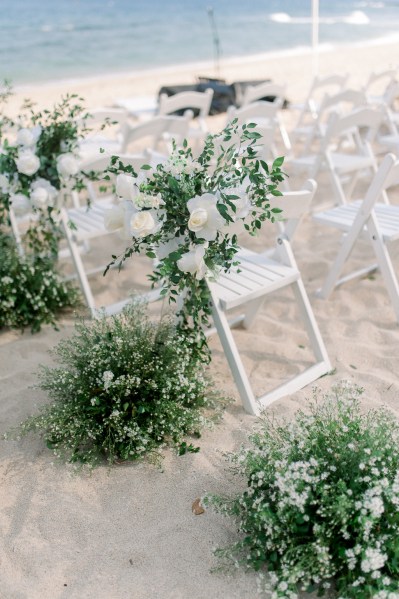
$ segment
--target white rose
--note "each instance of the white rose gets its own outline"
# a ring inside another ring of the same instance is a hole
[[[27,146],[31,146],[35,143],[33,135],[30,129],[26,128],[23,128],[18,131],[16,140],[18,145]]]
[[[132,216],[130,221],[131,233],[134,237],[144,237],[151,234],[155,233],[159,227],[160,224],[156,215],[154,211],[150,210],[146,210],[137,212]]]
[[[73,176],[77,174],[79,170],[79,166],[77,161],[75,157],[72,153],[65,153],[58,156],[57,161],[57,168],[58,172],[61,177],[69,177]]]
[[[196,232],[200,231],[208,221],[208,213],[206,209],[202,208],[197,208],[191,212],[191,216],[188,222],[188,227],[191,231]]]
[[[105,228],[109,231],[116,231],[123,228],[125,224],[125,211],[123,205],[118,205],[104,211],[104,224]]]
[[[231,195],[238,196],[238,199],[231,199],[230,201],[234,204],[236,209],[235,211],[227,204],[229,214],[235,223],[238,219],[245,219],[248,215],[251,209],[252,205],[247,193],[242,188],[231,188],[223,189],[223,193],[226,195]]]
[[[32,191],[30,197],[30,199],[33,205],[38,208],[42,207],[47,203],[49,199],[49,195],[47,190],[43,187],[38,187]]]
[[[38,157],[30,150],[25,150],[20,152],[16,161],[16,165],[19,172],[28,176],[30,176],[36,173],[40,166],[40,161]]]
[[[23,216],[28,213],[31,209],[31,205],[28,198],[22,193],[18,193],[10,196],[9,200],[12,208],[17,216]]]
[[[204,245],[196,246],[196,247],[188,252],[184,253],[181,258],[177,261],[177,265],[179,269],[183,272],[188,273],[195,274],[197,280],[203,279],[206,273],[207,269],[204,259],[206,248]]]
[[[130,175],[126,174],[119,174],[116,179],[116,194],[126,200],[133,201],[138,193],[138,189],[136,186],[136,179]]]
[[[29,147],[34,146],[40,136],[42,129],[39,125],[32,128],[22,128],[18,131],[16,140],[18,145]]]
[[[159,244],[156,250],[157,257],[161,260],[167,257],[171,253],[177,250],[184,242],[184,238],[180,236],[176,236],[168,240],[163,243]]]
[[[48,203],[53,203],[54,200],[58,194],[58,190],[47,180],[42,178],[37,178],[31,185],[31,189],[32,191],[38,189],[38,188],[42,188],[46,190],[48,195],[48,200],[47,198]]]
[[[193,231],[197,237],[210,241],[215,240],[218,232],[223,228],[225,221],[217,209],[217,198],[214,194],[206,193],[201,196],[196,196],[188,201],[187,206],[190,213],[190,217],[188,225],[189,229]]]

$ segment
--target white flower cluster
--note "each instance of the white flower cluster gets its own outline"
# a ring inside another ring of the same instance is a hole
[[[261,430],[252,436],[253,447],[233,455],[231,461],[248,479],[248,489],[231,504],[220,499],[216,506],[226,513],[240,514],[239,525],[246,542],[236,544],[236,551],[251,566],[272,565],[274,571],[270,578],[273,599],[297,597],[296,589],[306,590],[310,586],[336,584],[341,599],[368,597],[375,599],[399,599],[398,568],[396,560],[399,532],[399,425],[386,410],[372,411],[364,416],[359,407],[357,390],[341,383],[331,393],[312,405],[310,414],[301,412],[294,421],[277,425],[274,420],[266,418]]]
[[[22,189],[18,175],[10,176],[4,172],[0,177],[0,188],[1,192],[8,195],[10,204],[17,216],[24,216],[34,208],[43,208],[47,206],[54,206],[58,191],[50,182],[42,177],[37,178],[30,182],[29,188]],[[31,128],[23,127],[18,130],[15,143],[18,148],[15,164],[19,175],[32,177],[40,170],[41,162],[37,144],[43,131],[39,124]],[[61,180],[66,181],[75,176],[80,171],[76,156],[71,152],[60,153],[57,158],[56,167]]]
[[[111,231],[118,231],[123,239],[140,239],[160,233],[159,239],[151,244],[151,248],[161,260],[184,244],[187,250],[177,262],[178,268],[183,272],[193,274],[199,281],[205,277],[207,270],[205,259],[209,243],[215,241],[219,233],[224,231],[229,224],[219,211],[217,204],[224,203],[223,192],[234,197],[234,211],[229,204],[225,204],[227,213],[232,221],[244,220],[250,212],[251,204],[247,194],[243,192],[244,186],[225,188],[211,192],[204,189],[202,193],[187,200],[185,213],[182,217],[181,227],[194,234],[199,243],[189,243],[189,237],[180,234],[178,230],[167,237],[162,231],[164,223],[168,220],[168,208],[159,194],[154,196],[144,191],[149,178],[141,171],[137,178],[127,174],[119,174],[116,179],[116,195],[119,203],[105,212],[105,227]],[[168,162],[162,165],[163,171],[180,181],[183,174],[193,179],[203,167],[191,157],[172,154]]]

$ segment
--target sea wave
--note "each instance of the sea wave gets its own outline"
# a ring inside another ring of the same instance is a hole
[[[340,15],[333,17],[319,17],[318,22],[321,24],[334,25],[342,23],[357,25],[365,25],[370,23],[370,18],[362,11],[358,10],[352,12],[347,15]],[[269,19],[278,23],[301,24],[310,24],[313,20],[311,16],[303,17],[295,17],[283,12],[269,14]]]

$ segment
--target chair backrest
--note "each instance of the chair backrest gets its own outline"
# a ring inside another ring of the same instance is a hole
[[[193,91],[182,92],[169,96],[164,93],[160,95],[158,113],[160,115],[169,115],[177,111],[183,110],[194,109],[199,110],[199,117],[206,118],[209,114],[211,104],[214,92],[210,87],[203,92]]]
[[[314,77],[307,96],[304,103],[303,108],[299,116],[297,126],[299,126],[303,121],[307,113],[311,114],[313,118],[316,118],[319,110],[319,104],[327,89],[330,93],[337,93],[342,90],[346,84],[348,77],[345,73],[341,75],[334,75],[323,77],[318,76]]]
[[[371,94],[379,93],[379,97],[383,98],[383,91],[394,81],[397,74],[397,69],[386,69],[388,70],[377,71],[373,71],[370,75],[368,79],[363,87],[363,89],[372,102],[373,97]]]
[[[261,123],[265,125],[270,126],[276,122],[276,116],[279,108],[278,104],[271,102],[258,101],[249,104],[241,108],[237,108],[231,105],[227,111],[227,122],[231,122],[235,118],[237,118],[239,124],[244,124],[250,122]]]
[[[106,135],[110,130],[115,133],[115,128],[117,134],[122,133],[128,120],[128,114],[126,110],[122,108],[98,108],[90,111],[90,116],[85,121],[85,125],[92,130],[88,134],[88,138],[92,135],[96,135],[99,131],[103,129]]]
[[[291,242],[293,238],[298,226],[305,214],[309,212],[311,204],[317,189],[317,182],[309,178],[304,184],[301,190],[295,191],[285,191],[282,196],[278,197],[278,207],[282,210],[281,219],[277,221],[278,229],[283,232],[285,238]]]
[[[315,169],[318,169],[324,160],[327,164],[339,203],[345,204],[350,196],[356,184],[357,178],[361,171],[365,172],[368,168],[377,173],[377,161],[372,147],[372,143],[384,119],[384,112],[375,108],[363,107],[343,116],[333,112],[328,122],[326,134],[321,141],[322,146],[316,161]],[[345,192],[339,173],[340,171],[352,174],[352,182],[350,186],[350,191]],[[385,195],[384,201],[389,202]]]
[[[353,110],[358,107],[367,104],[367,99],[365,93],[362,91],[348,88],[333,95],[326,94],[322,100],[320,107],[319,119],[328,111],[334,110],[341,113],[349,110]]]
[[[244,92],[243,100],[241,106],[245,106],[253,102],[260,100],[264,98],[275,98],[273,102],[278,104],[280,109],[283,106],[285,93],[285,86],[268,82],[264,82],[257,85],[247,87]]]
[[[151,138],[152,142],[149,147],[155,150],[162,138],[166,136],[170,139],[174,138],[179,146],[187,136],[189,127],[189,122],[192,117],[192,111],[188,111],[183,117],[173,116],[157,116],[150,120],[136,126],[127,125],[122,146],[122,152],[126,152],[129,145],[135,142],[140,141],[146,138]]]
[[[333,140],[345,136],[354,136],[358,149],[362,150],[374,140],[384,118],[384,113],[380,110],[369,107],[363,107],[357,109],[346,115],[340,115],[336,112],[332,114],[329,120],[325,137],[323,140],[323,146],[326,150]]]

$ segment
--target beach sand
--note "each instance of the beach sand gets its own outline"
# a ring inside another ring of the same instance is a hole
[[[219,388],[235,399],[219,425],[203,434],[200,453],[178,457],[166,450],[161,471],[148,463],[96,468],[91,475],[54,462],[52,454],[37,437],[0,442],[0,599],[254,599],[257,595],[256,574],[238,571],[233,575],[211,571],[218,563],[211,550],[237,539],[235,523],[208,510],[198,517],[191,512],[192,502],[207,491],[221,494],[239,492],[246,484],[229,473],[223,453],[237,449],[257,421],[243,411],[218,339],[212,339],[213,361],[209,370]],[[315,297],[336,251],[339,236],[314,224],[309,216],[304,219],[293,246],[335,373],[316,382],[321,389],[328,390],[333,383],[345,378],[366,388],[362,405],[375,408],[385,403],[399,416],[398,346],[399,330],[381,274],[348,283],[336,290],[327,302]],[[266,302],[252,332],[237,330],[235,334],[256,392],[264,392],[309,363],[309,345],[290,294],[278,293]],[[46,326],[39,334],[0,332],[0,434],[16,426],[48,398],[35,387],[39,365],[53,363],[47,351],[73,330],[73,316],[63,316],[58,332]],[[212,74],[210,64],[197,69],[182,68],[145,74],[45,85],[19,91],[12,101],[15,110],[21,98],[28,95],[42,106],[52,104],[64,92],[76,92],[85,97],[89,108],[112,103],[115,97],[152,95],[162,84],[192,82],[197,74]],[[304,99],[311,77],[311,56],[274,56],[242,61],[225,61],[221,74],[230,80],[270,77],[275,82],[287,84],[287,97],[295,103]],[[320,55],[320,74],[348,72],[353,86],[364,84],[370,72],[398,66],[399,47],[394,44],[362,47],[344,47],[334,52]],[[100,304],[116,300],[135,287],[139,288],[150,265],[143,260],[134,258],[124,271],[97,278],[92,285]],[[298,408],[305,408],[312,386],[274,403],[270,409],[279,417],[291,418]],[[372,251],[364,244],[359,244],[352,256],[354,266],[361,266],[366,256],[373,262]],[[332,197],[328,181],[321,178],[315,204]],[[110,239],[99,246],[105,262],[114,251],[116,242]],[[265,233],[253,242],[253,247],[262,247]],[[293,119],[287,110],[283,115],[289,127]],[[221,118],[210,120],[213,129],[220,125]],[[393,254],[394,265],[399,268],[399,254]]]

